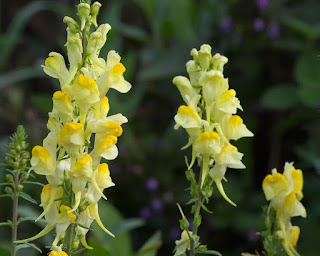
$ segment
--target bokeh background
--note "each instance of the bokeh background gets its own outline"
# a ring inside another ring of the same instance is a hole
[[[96,232],[89,232],[89,243],[97,248],[86,255],[132,256],[149,239],[145,247],[156,248],[162,244],[157,254],[151,251],[148,255],[172,255],[175,240],[180,238],[179,221],[180,215],[175,203],[180,202],[186,214],[191,210],[185,203],[189,200],[188,183],[184,175],[185,168],[184,155],[189,155],[190,151],[179,151],[187,141],[187,136],[183,129],[175,131],[173,118],[178,108],[183,102],[177,89],[172,83],[173,76],[186,75],[185,64],[190,58],[190,50],[206,43],[211,45],[214,53],[218,52],[228,57],[229,62],[225,67],[225,76],[229,78],[230,87],[235,89],[244,109],[241,115],[249,128],[255,133],[255,138],[243,138],[235,144],[244,155],[245,170],[228,170],[225,191],[239,207],[235,208],[222,199],[216,189],[208,207],[214,214],[203,213],[203,224],[200,228],[201,239],[211,249],[219,250],[224,256],[238,255],[242,252],[262,251],[262,242],[257,232],[265,230],[261,207],[266,204],[261,187],[263,177],[275,167],[282,171],[285,161],[294,161],[296,167],[303,170],[305,179],[303,203],[308,211],[308,219],[294,218],[293,222],[302,228],[297,250],[304,256],[318,256],[320,249],[320,116],[319,112],[320,100],[320,22],[319,18],[320,4],[318,0],[111,0],[100,1],[103,5],[98,18],[99,23],[109,23],[112,27],[101,55],[106,57],[109,50],[113,49],[119,52],[126,67],[125,77],[132,85],[132,90],[124,95],[112,90],[108,94],[112,113],[122,112],[129,119],[119,140],[120,156],[110,164],[111,175],[116,186],[107,190],[108,203],[100,202],[100,210],[103,222],[119,235],[112,240],[95,228]],[[29,135],[30,149],[41,142],[48,132],[46,128],[47,114],[52,109],[51,96],[59,88],[57,81],[45,75],[41,67],[50,51],[57,51],[66,56],[66,25],[61,21],[66,14],[76,19],[76,0],[35,1],[19,0],[2,1],[0,5],[0,152],[3,160],[9,139],[18,124],[23,124]],[[43,227],[43,223],[25,222],[19,228],[19,239],[33,235]],[[27,201],[21,201],[20,216],[35,216],[40,213],[41,208]],[[8,255],[9,231],[8,227],[0,227],[0,255]],[[1,198],[0,221],[6,221],[11,215],[11,200]],[[41,186],[25,186],[26,191],[39,201]],[[45,244],[50,244],[52,237],[48,235],[34,243],[46,253]],[[18,251],[18,255],[41,255],[32,248]],[[0,177],[4,180],[3,168]]]

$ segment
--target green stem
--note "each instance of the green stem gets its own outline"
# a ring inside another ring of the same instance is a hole
[[[203,172],[202,174],[203,168],[201,168],[200,175],[199,174],[199,179],[197,195],[197,200],[195,203],[195,207],[194,218],[195,220],[196,216],[200,215],[201,206],[202,202],[201,184],[202,178]],[[190,252],[190,256],[195,256],[195,243],[194,239],[191,239]],[[193,231],[192,235],[195,236],[197,235],[198,231],[198,226],[194,226],[195,222],[193,224]]]
[[[16,255],[16,246],[13,242],[17,240],[17,223],[18,205],[18,200],[19,196],[18,195],[19,177],[20,171],[16,171],[14,179],[14,183],[13,190],[14,188],[13,195],[13,210],[12,221],[13,225],[12,230],[12,236],[11,251],[11,255],[14,256]]]

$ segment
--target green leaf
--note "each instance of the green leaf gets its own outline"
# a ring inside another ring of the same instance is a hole
[[[0,186],[11,186],[13,184],[11,183],[6,182],[4,183],[0,183]]]
[[[121,34],[122,34],[127,37],[137,41],[146,42],[150,41],[149,40],[147,33],[139,27],[121,23],[119,24],[118,24],[117,28]]]
[[[17,224],[19,224],[26,221],[34,221],[38,218],[32,217],[20,217],[17,222]],[[38,220],[38,222],[46,223],[47,222],[43,219],[39,219],[41,220]]]
[[[183,219],[179,220],[180,224],[180,228],[183,230],[188,230],[189,228],[189,223],[187,219],[186,218],[185,216]]]
[[[8,197],[12,198],[12,195],[10,194],[2,194],[1,196],[0,194],[0,198]]]
[[[33,199],[30,195],[24,192],[20,192],[19,195],[19,196],[28,201],[34,204],[38,205],[37,201]]]
[[[26,184],[30,184],[42,186],[42,187],[45,186],[43,183],[31,181],[25,181],[21,183]]]
[[[211,250],[206,250],[208,251],[201,252],[201,254],[205,254],[214,255],[222,256],[222,254],[217,251]]]
[[[137,218],[133,218],[131,219],[127,219],[123,220],[120,224],[113,229],[113,234],[117,235],[118,234],[125,233],[123,232],[128,232],[132,230],[140,227],[144,225],[145,225],[145,221],[143,219]]]
[[[22,243],[24,244],[20,244],[16,246],[16,251],[20,250],[21,249],[28,248],[32,248],[36,250],[41,253],[42,253],[42,250],[34,244],[32,243]]]
[[[286,84],[279,84],[268,89],[264,94],[261,100],[263,105],[267,108],[275,110],[282,110],[290,108],[296,106],[299,101],[299,99],[297,93],[297,88],[292,85]]]
[[[320,92],[320,57],[315,53],[306,53],[299,57],[296,63],[295,70],[295,75],[298,82],[300,86],[299,90],[299,94],[303,102],[308,106],[312,107],[320,105],[320,96],[319,98]]]
[[[154,256],[157,254],[157,250],[161,247],[162,243],[161,237],[161,233],[162,232],[158,231],[147,240],[144,245],[140,248],[138,252],[135,256]]]
[[[13,226],[12,222],[8,220],[7,222],[2,222],[1,221],[0,226],[11,226],[9,227],[13,228]]]
[[[203,210],[205,210],[207,212],[212,214],[213,212],[208,209],[203,203],[201,206]]]

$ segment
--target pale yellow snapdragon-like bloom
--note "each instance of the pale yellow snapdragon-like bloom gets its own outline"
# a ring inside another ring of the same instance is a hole
[[[306,211],[302,203],[300,202],[303,197],[302,189],[303,187],[303,174],[301,170],[294,168],[293,163],[286,162],[285,165],[283,174],[278,173],[276,169],[272,169],[272,174],[268,174],[263,180],[262,187],[267,200],[270,201],[270,206],[274,208],[276,212],[276,219],[279,229],[277,232],[278,237],[282,238],[282,244],[289,256],[297,256],[299,255],[295,248],[300,234],[300,227],[291,225],[291,218],[297,216],[306,217]]]
[[[180,106],[177,113],[174,118],[176,123],[175,130],[181,126],[186,130],[189,136],[188,144],[183,149],[192,146],[192,159],[188,167],[192,167],[196,159],[202,164],[202,168],[200,186],[203,187],[208,177],[216,183],[217,187],[221,194],[230,204],[235,205],[227,196],[222,185],[222,180],[226,180],[225,175],[227,168],[240,169],[246,168],[242,162],[243,153],[238,152],[238,149],[231,144],[231,140],[237,140],[243,137],[252,137],[253,133],[249,131],[243,122],[242,118],[236,115],[238,109],[243,110],[239,100],[234,89],[229,89],[229,83],[228,79],[224,77],[223,69],[228,59],[218,53],[212,56],[210,45],[205,44],[200,47],[200,50],[192,49],[191,54],[194,57],[186,65],[189,77],[178,76],[173,79],[173,82],[177,87],[184,101],[187,105]]]
[[[189,250],[190,250],[190,238],[188,237],[192,237],[192,233],[191,231],[183,230],[183,232],[181,234],[181,239],[174,242],[178,245],[177,249],[174,255],[174,256],[178,256],[185,255],[186,251]],[[180,244],[182,245],[179,245]]]
[[[42,145],[38,145],[33,148],[31,162],[32,168],[38,175],[44,175],[49,183],[44,186],[41,196],[41,204],[43,211],[38,219],[45,217],[47,224],[46,228],[34,237],[16,242],[26,242],[39,238],[54,229],[56,233],[49,256],[64,256],[72,252],[70,248],[65,252],[60,248],[68,248],[68,241],[64,241],[67,228],[74,228],[75,241],[79,241],[88,249],[92,249],[87,243],[85,237],[93,220],[109,235],[114,236],[101,222],[98,210],[98,203],[101,197],[107,199],[103,193],[105,189],[115,186],[111,179],[109,167],[106,163],[100,164],[102,158],[107,161],[114,160],[118,155],[117,141],[123,132],[122,125],[129,121],[120,113],[108,116],[110,108],[109,100],[106,94],[111,87],[124,94],[130,90],[131,85],[123,76],[126,69],[120,61],[120,55],[113,50],[108,53],[106,61],[100,57],[100,52],[107,40],[107,35],[111,28],[109,24],[97,25],[97,17],[101,4],[96,2],[91,5],[84,3],[78,4],[78,13],[80,20],[80,24],[70,17],[66,17],[62,20],[67,24],[67,49],[68,65],[61,54],[54,52],[50,53],[43,66],[44,72],[50,76],[59,80],[60,90],[55,92],[52,97],[53,107],[49,115],[48,124],[49,134],[44,140]],[[97,28],[95,32],[90,32],[91,25]],[[90,145],[92,140],[94,136],[94,144]]]

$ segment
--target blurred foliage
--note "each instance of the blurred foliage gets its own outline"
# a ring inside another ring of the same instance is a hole
[[[304,202],[308,213],[308,218],[294,221],[301,227],[301,236],[298,242],[298,251],[305,256],[316,256],[320,248],[317,238],[320,234],[320,205],[317,199],[320,195],[320,163],[319,134],[320,78],[319,51],[320,25],[317,11],[320,7],[319,0],[269,0],[264,8],[258,5],[259,1],[231,0],[109,0],[103,2],[100,17],[100,23],[110,22],[112,29],[108,35],[106,47],[102,49],[102,56],[112,49],[119,52],[127,69],[125,77],[133,86],[132,91],[126,95],[110,94],[111,109],[126,115],[130,122],[124,126],[124,134],[119,141],[120,156],[115,163],[110,164],[111,174],[116,186],[107,193],[109,200],[124,216],[113,223],[130,223],[130,227],[137,225],[131,218],[141,217],[146,219],[146,225],[129,231],[131,236],[124,232],[119,235],[125,255],[137,251],[156,230],[162,230],[163,245],[157,255],[171,255],[175,240],[179,238],[179,213],[174,202],[188,202],[187,182],[184,177],[185,168],[184,153],[179,149],[187,142],[187,137],[182,130],[173,131],[173,117],[182,101],[171,81],[174,76],[185,72],[184,63],[191,58],[188,52],[204,43],[212,44],[214,52],[218,52],[230,58],[224,72],[237,92],[245,111],[244,121],[255,134],[254,139],[236,142],[238,149],[244,153],[244,163],[248,168],[240,172],[228,171],[227,176],[229,182],[224,189],[237,204],[237,209],[230,206],[214,191],[213,199],[208,208],[213,211],[213,215],[204,214],[202,222],[206,224],[200,234],[211,249],[216,247],[224,256],[237,255],[244,251],[261,250],[262,243],[256,232],[264,230],[261,206],[266,204],[261,187],[262,178],[274,167],[281,168],[285,161],[295,161],[295,166],[302,169],[305,175]],[[31,146],[40,143],[46,133],[47,110],[51,108],[51,95],[58,87],[54,80],[45,76],[40,67],[50,51],[65,52],[65,25],[62,21],[64,14],[75,18],[74,9],[77,0],[37,1],[12,0],[0,2],[0,123],[0,145],[6,145],[9,136],[18,124],[24,124],[31,141]],[[117,241],[97,244],[104,237],[94,234],[89,243],[98,249],[96,255],[112,255],[111,246],[118,249]],[[24,237],[39,228],[36,223],[25,223]],[[39,198],[40,188],[29,185],[24,189],[35,198]],[[103,206],[100,210],[107,225],[111,206]],[[0,211],[0,221],[5,221],[11,213],[7,211]],[[7,237],[1,232],[0,236],[1,246],[6,247]],[[10,202],[4,200],[2,209],[10,209]],[[49,236],[37,242],[40,248]],[[35,251],[21,250],[27,256]],[[4,172],[0,172],[1,183],[4,179]],[[154,244],[158,245],[160,240],[156,237]],[[150,180],[156,180],[152,187]],[[137,255],[155,255],[146,253]],[[40,212],[39,208],[31,210]]]

